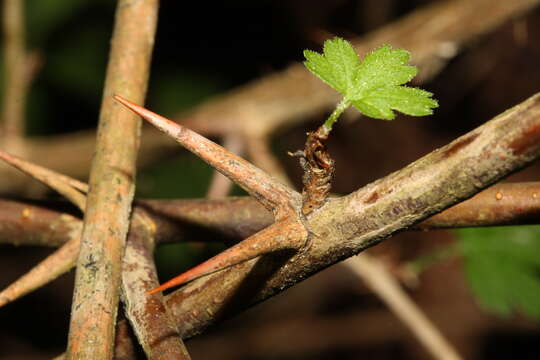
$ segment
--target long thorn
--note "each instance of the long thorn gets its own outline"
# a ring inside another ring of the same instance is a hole
[[[86,197],[81,192],[88,192],[88,185],[84,183],[46,168],[40,166],[0,150],[0,159],[4,160],[4,161],[38,180],[64,196],[78,207],[82,211],[84,212],[86,204]]]
[[[196,133],[170,120],[152,112],[127,100],[115,94],[114,99],[124,105],[168,135],[172,137],[184,147],[199,157],[236,183],[259,201],[268,209],[274,212],[277,218],[283,218],[294,213],[294,206],[300,202],[300,195],[265,172],[219,145]]]
[[[49,283],[65,273],[72,269],[76,262],[80,244],[80,238],[79,236],[66,243],[60,248],[46,258],[28,272],[15,281],[6,288],[0,292],[0,307],[12,302],[25,295]]]
[[[64,245],[6,288],[0,292],[0,307],[5,305],[44,285],[50,282],[71,269],[76,261],[81,239],[78,237],[71,240]],[[35,178],[67,198],[84,212],[86,204],[86,196],[77,190],[87,192],[89,188],[87,184],[32,163],[13,155],[0,151],[0,159],[1,159],[25,173]]]
[[[262,255],[281,250],[288,249],[298,249],[305,244],[307,234],[303,225],[297,221],[290,219],[286,219],[275,223],[230,248],[195,267],[179,275],[156,288],[149,291],[149,295],[157,293],[173,287],[178,286],[198,278],[226,268],[255,258]]]

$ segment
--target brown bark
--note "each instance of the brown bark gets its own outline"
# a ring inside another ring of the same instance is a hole
[[[155,235],[155,226],[143,211],[138,211],[133,214],[133,220],[128,237],[126,248],[122,263],[122,289],[126,315],[130,321],[139,342],[149,359],[156,360],[191,359],[183,343],[176,326],[166,306],[162,295],[147,296],[147,292],[159,284],[153,258]]]
[[[137,1],[119,0],[117,7],[115,25],[99,123],[95,156],[91,168],[87,203],[76,274],[76,280],[67,350],[67,359],[110,359],[113,355],[115,325],[121,277],[121,261],[129,225],[129,217],[134,190],[135,162],[139,142],[140,120],[114,103],[111,97],[116,93],[124,93],[142,103],[146,90],[157,19],[158,0]]]
[[[456,205],[442,212],[427,219],[416,226],[416,228],[423,229],[446,228],[503,225],[515,225],[536,224],[540,223],[540,206],[539,202],[540,194],[540,184],[533,182],[529,183],[515,183],[497,184],[479,193],[472,198]]]

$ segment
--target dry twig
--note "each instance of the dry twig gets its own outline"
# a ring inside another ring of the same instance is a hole
[[[361,254],[348,260],[343,263],[365,282],[367,286],[375,292],[381,299],[412,332],[432,355],[435,359],[448,360],[454,360],[461,359],[457,352],[447,340],[443,336],[437,328],[403,290],[398,282],[388,270],[376,259],[366,254]]]

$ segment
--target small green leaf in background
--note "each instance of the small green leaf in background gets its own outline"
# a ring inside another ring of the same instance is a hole
[[[305,60],[304,65],[313,73],[344,96],[343,100],[348,105],[353,105],[362,113],[373,118],[391,120],[395,118],[394,110],[413,116],[423,116],[433,114],[433,108],[438,107],[438,102],[433,98],[431,93],[420,89],[408,87],[402,85],[413,79],[417,72],[416,67],[407,64],[410,58],[409,52],[401,49],[393,49],[390,45],[385,45],[370,53],[361,62],[350,42],[340,38],[325,41],[322,54],[309,50],[304,51]]]
[[[460,239],[459,248],[463,256],[466,276],[473,292],[480,304],[488,310],[503,316],[508,316],[517,311],[540,321],[540,226],[500,227],[457,230]]]

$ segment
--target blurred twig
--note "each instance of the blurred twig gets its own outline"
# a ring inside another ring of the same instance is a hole
[[[435,359],[450,360],[462,359],[457,352],[452,346],[443,336],[437,328],[427,317],[424,313],[410,298],[400,286],[400,285],[389,271],[376,259],[367,254],[361,254],[348,260],[343,263],[365,282],[367,286],[375,292],[381,299],[416,336],[419,340],[432,355]]]
[[[271,174],[286,184],[292,187],[292,184],[284,169],[272,153],[270,146],[270,137],[260,137],[251,135],[246,137],[247,151],[252,162],[262,169]]]
[[[262,78],[233,91],[229,96],[223,96],[200,105],[188,112],[173,118],[193,130],[206,135],[222,135],[228,133],[243,133],[255,137],[269,136],[278,129],[305,121],[308,117],[335,105],[337,96],[333,90],[321,83],[300,64],[295,64],[281,72]],[[490,0],[454,0],[437,2],[419,9],[400,19],[352,41],[358,53],[363,54],[383,44],[387,44],[406,49],[412,53],[412,62],[419,67],[421,81],[425,81],[436,75],[446,63],[461,52],[469,43],[505,22],[525,12],[538,4],[540,0],[520,0],[509,2],[494,2]],[[454,49],[451,53],[448,48]]]
[[[27,80],[27,56],[25,48],[24,1],[20,0],[3,0],[3,14],[2,18],[4,34],[5,73],[4,94],[2,113],[3,124],[3,137],[4,147],[10,148],[14,151],[19,152],[20,148],[20,140],[24,135],[26,93],[28,83]]]
[[[389,343],[406,343],[410,341],[410,332],[395,315],[382,308],[363,308],[347,311],[343,309],[334,314],[290,315],[247,327],[231,328],[217,334],[205,334],[204,338],[196,338],[191,341],[193,356],[203,359],[235,360],[241,358],[255,358],[262,354],[270,358],[285,359],[306,356],[306,354],[335,354],[335,348],[356,349],[360,348],[377,349],[385,349],[386,356]],[[512,331],[533,336],[540,330],[538,324],[520,320],[509,321],[481,315],[472,304],[456,303],[454,297],[449,297],[445,300],[419,304],[454,339],[464,339],[477,342],[476,336],[483,331]],[[468,359],[478,355],[469,350],[464,356]],[[467,318],[467,327],[463,326],[463,318]]]
[[[4,73],[5,77],[1,115],[2,121],[2,147],[12,152],[26,155],[26,145],[24,141],[26,117],[25,116],[27,95],[30,84],[40,66],[40,60],[37,52],[27,52],[25,45],[24,0],[3,0],[3,21],[4,43],[3,51],[5,56]]]

